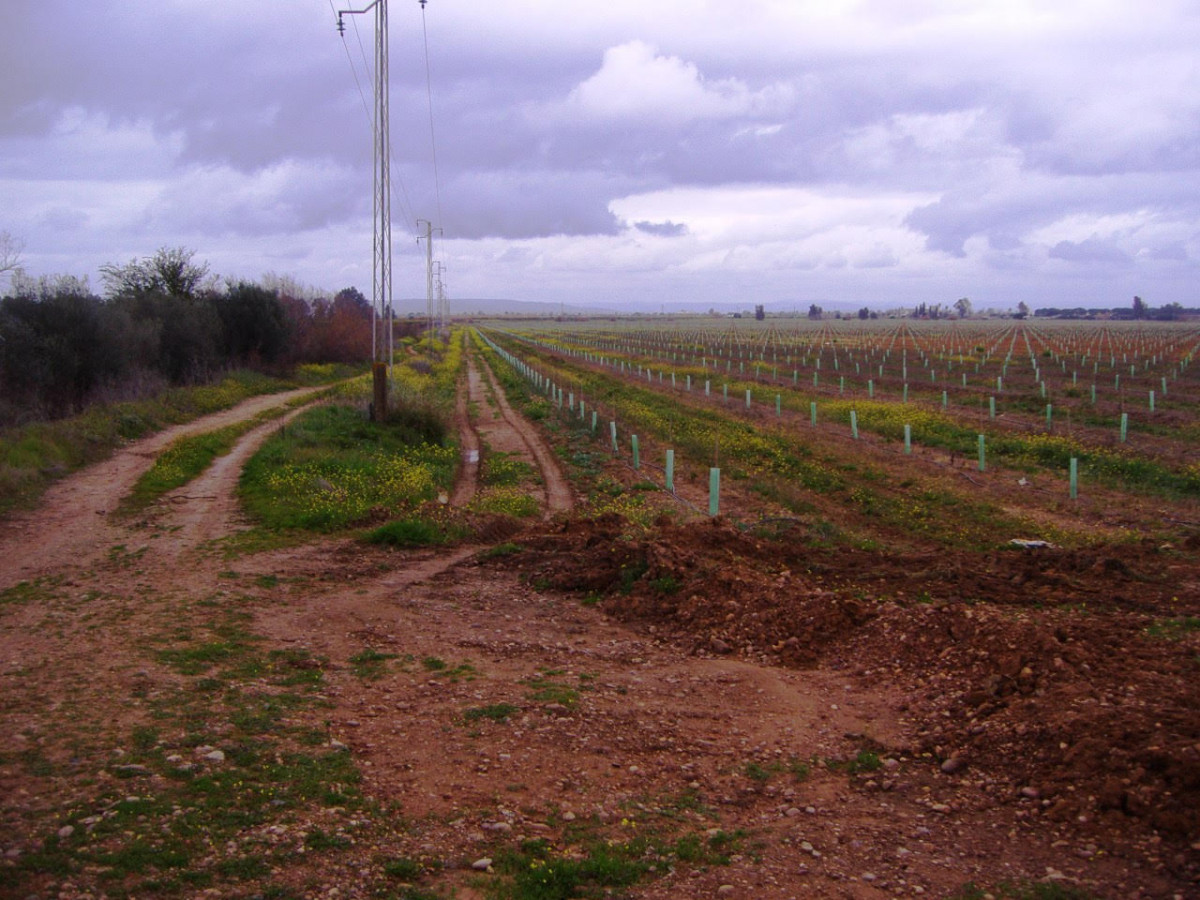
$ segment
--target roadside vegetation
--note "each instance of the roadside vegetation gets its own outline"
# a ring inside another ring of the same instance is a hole
[[[93,406],[76,416],[0,430],[0,514],[32,505],[52,482],[81,468],[109,457],[119,446],[168,427],[232,407],[252,396],[335,382],[356,372],[354,368],[341,365],[299,366],[289,378],[273,377],[247,370],[233,371],[214,384],[170,389],[151,399]]]
[[[194,260],[194,252],[182,247],[161,249],[149,257],[103,267],[104,296],[97,295],[85,280],[67,276],[32,278],[16,273],[6,294],[0,297],[0,513],[32,504],[54,479],[109,456],[119,444],[232,405],[256,394],[333,382],[357,373],[370,357],[372,312],[368,300],[351,287],[328,299],[281,278],[263,279],[271,284],[219,283],[206,264]]]
[[[387,420],[378,424],[366,416],[371,386],[365,378],[345,386],[331,403],[309,410],[272,436],[246,465],[238,490],[245,508],[263,531],[278,534],[300,532],[335,533],[374,525],[365,538],[373,542],[403,547],[444,543],[461,536],[464,531],[445,507],[445,498],[452,487],[458,464],[457,439],[451,427],[455,388],[463,363],[461,340],[451,339],[448,343],[427,339],[403,341],[393,373]]]

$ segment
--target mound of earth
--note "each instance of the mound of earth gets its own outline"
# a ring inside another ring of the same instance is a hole
[[[935,756],[946,775],[984,771],[993,782],[992,802],[1018,805],[1089,836],[1100,847],[1122,845],[1134,833],[1180,875],[1195,878],[1200,869],[1200,649],[1200,634],[1186,626],[1200,611],[1200,572],[1170,547],[1145,542],[1093,550],[1025,549],[979,554],[898,557],[868,551],[821,548],[796,528],[767,538],[750,535],[719,519],[680,524],[664,518],[643,532],[614,517],[564,522],[523,541],[523,552],[494,563],[519,568],[532,584],[585,594],[612,616],[669,638],[698,655],[738,654],[758,662],[795,667],[829,667],[892,683],[905,693],[913,746],[899,749]]]

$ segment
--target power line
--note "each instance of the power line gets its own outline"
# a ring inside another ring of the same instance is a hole
[[[354,63],[350,50],[343,38],[343,45],[351,72],[362,103],[363,109],[368,121],[371,122],[372,114],[370,108],[366,100],[362,86],[358,76],[357,68]],[[332,13],[337,16],[336,10],[333,4],[333,0],[329,0],[329,5]],[[359,41],[361,48],[361,37]],[[356,32],[357,27],[355,23]]]
[[[425,60],[425,68],[427,88],[431,149],[436,205],[439,224],[444,225],[440,194],[440,182],[438,168],[433,106],[431,76],[428,35],[425,12],[425,0],[421,0],[423,37]]]
[[[415,208],[412,203],[402,177],[389,178],[389,199],[398,202],[402,212],[406,231],[413,236],[417,236]],[[344,28],[339,26],[348,63],[362,102],[369,126],[373,129],[377,126],[364,94],[358,74],[357,67],[345,38]],[[361,33],[357,25],[357,19],[352,17],[351,22],[360,51],[363,67],[370,80],[374,81],[374,74],[366,53]],[[389,140],[388,145],[388,158],[391,163],[395,164],[395,157]],[[332,0],[328,0],[331,11],[341,22]],[[398,187],[399,197],[395,196]]]

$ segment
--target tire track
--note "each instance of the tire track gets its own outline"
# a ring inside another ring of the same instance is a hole
[[[487,362],[480,359],[481,365],[495,395],[503,420],[519,438],[534,460],[542,476],[546,497],[545,519],[557,514],[570,512],[574,506],[573,494],[551,450],[533,425],[511,407],[504,392]]]
[[[159,432],[135,442],[105,460],[73,474],[48,489],[38,509],[14,515],[0,523],[0,588],[71,567],[86,567],[115,544],[128,539],[133,530],[111,521],[108,514],[115,510],[121,500],[162,451],[178,438],[221,428],[326,389],[322,386],[254,397],[234,407]]]

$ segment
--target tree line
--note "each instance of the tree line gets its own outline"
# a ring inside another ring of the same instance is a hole
[[[301,363],[356,363],[371,359],[371,304],[356,288],[346,288],[330,298],[307,299],[245,281],[221,285],[186,248],[163,248],[151,257],[101,267],[105,296],[93,294],[86,282],[69,276],[33,279],[15,271],[9,291],[0,301],[0,426],[75,414],[92,402],[143,397],[167,386],[205,383],[233,368],[245,367],[279,373]]]

